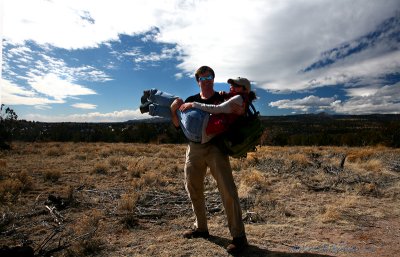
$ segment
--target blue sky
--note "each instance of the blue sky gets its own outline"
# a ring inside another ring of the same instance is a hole
[[[400,113],[400,4],[398,0],[278,0],[190,0],[153,0],[2,0],[0,4],[1,25],[0,30],[2,36],[1,103],[13,108],[21,119],[53,122],[68,121],[87,122],[122,121],[150,117],[140,113],[138,109],[143,89],[156,88],[184,97],[199,93],[193,74],[198,67],[206,64],[216,71],[215,90],[228,90],[227,79],[239,76],[249,78],[259,98],[255,105],[263,115],[281,115],[325,112],[336,114]]]

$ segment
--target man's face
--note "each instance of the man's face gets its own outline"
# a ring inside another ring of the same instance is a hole
[[[199,75],[199,79],[198,82],[200,87],[213,87],[214,82],[214,78],[210,72],[206,72]]]

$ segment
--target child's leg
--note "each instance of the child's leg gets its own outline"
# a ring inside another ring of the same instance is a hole
[[[162,91],[155,89],[151,89],[150,92],[150,96],[149,94],[148,100],[161,106],[165,106],[169,108],[174,100],[178,98],[178,97]]]
[[[196,142],[200,142],[202,141],[202,137],[203,129],[205,129],[204,123],[206,119],[205,118],[209,115],[208,113],[198,109],[193,108],[183,112],[182,112],[178,109],[177,112],[181,128],[187,138],[191,141]]]
[[[149,115],[153,116],[157,116],[165,118],[171,118],[171,110],[169,106],[164,106],[156,104],[150,104],[149,107]]]

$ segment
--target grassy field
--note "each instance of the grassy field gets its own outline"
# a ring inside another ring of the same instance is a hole
[[[185,145],[88,143],[14,143],[12,151],[0,152],[0,246],[15,246],[28,245],[34,249],[36,255],[69,256],[227,256],[225,246],[231,241],[223,208],[213,179],[210,174],[205,182],[210,232],[212,236],[209,240],[199,239],[184,239],[180,234],[194,223],[190,202],[183,187],[183,173]],[[398,243],[400,232],[400,150],[382,147],[368,148],[322,147],[270,147],[264,146],[244,159],[232,159],[231,162],[240,197],[248,239],[251,246],[239,256],[396,256],[400,250]]]

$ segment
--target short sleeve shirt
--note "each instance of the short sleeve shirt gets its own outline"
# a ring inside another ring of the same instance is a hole
[[[215,92],[213,96],[207,99],[205,99],[201,98],[200,93],[189,97],[185,100],[186,104],[188,102],[195,102],[208,104],[212,104],[216,105],[221,103],[224,102],[224,98],[217,92]]]

